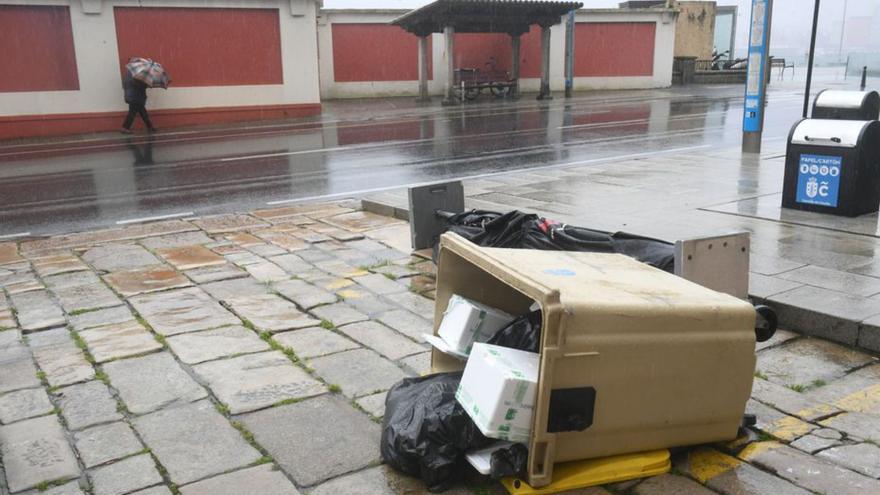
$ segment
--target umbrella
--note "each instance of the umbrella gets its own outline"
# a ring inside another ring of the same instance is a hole
[[[171,81],[170,77],[164,67],[159,63],[147,58],[132,57],[126,66],[127,69],[134,79],[141,81],[149,87],[153,88],[160,87],[166,90]]]

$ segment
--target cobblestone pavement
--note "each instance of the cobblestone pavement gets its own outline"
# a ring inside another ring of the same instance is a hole
[[[0,493],[95,494],[341,494],[422,493],[421,482],[393,473],[380,464],[378,443],[385,391],[399,379],[428,371],[430,354],[419,334],[431,331],[434,283],[432,262],[407,254],[408,226],[400,221],[359,210],[359,202],[345,201],[229,215],[168,221],[0,245]],[[584,494],[628,493],[635,494],[880,494],[880,366],[874,357],[827,341],[781,332],[770,342],[760,345],[753,398],[747,407],[759,417],[751,435],[726,444],[687,449],[676,454],[674,472],[661,477],[580,491]],[[453,493],[502,493],[500,486],[475,478]]]

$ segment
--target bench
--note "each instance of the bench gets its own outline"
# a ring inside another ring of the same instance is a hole
[[[794,67],[795,67],[793,62],[787,64],[785,58],[779,58],[771,57],[770,63],[771,71],[775,67],[779,67],[781,70],[779,74],[779,80],[783,79],[785,70],[787,68],[791,68],[792,76],[792,80],[794,77]]]

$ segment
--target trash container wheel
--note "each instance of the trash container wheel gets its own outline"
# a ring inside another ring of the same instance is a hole
[[[778,318],[776,312],[770,307],[763,305],[758,305],[754,307],[758,316],[755,330],[757,342],[765,342],[774,336],[778,323]]]

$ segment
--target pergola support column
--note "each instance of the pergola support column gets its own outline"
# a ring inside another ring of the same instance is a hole
[[[547,25],[541,25],[541,78],[540,91],[537,99],[542,100],[552,99],[550,91],[550,61],[551,39],[551,26]]]
[[[455,28],[451,26],[444,26],[444,34],[446,46],[446,64],[447,72],[446,76],[445,93],[443,104],[448,105],[456,103],[455,86],[454,50],[455,32]]]
[[[517,34],[515,35],[511,34],[511,50],[512,54],[511,71],[511,77],[514,83],[510,91],[511,97],[516,98],[520,96],[520,79],[521,49],[521,35]]]
[[[428,36],[419,36],[419,49],[418,53],[419,75],[419,96],[418,101],[429,101],[430,97],[428,93]]]

